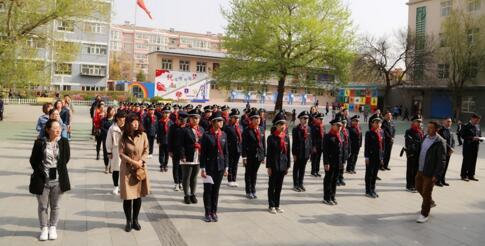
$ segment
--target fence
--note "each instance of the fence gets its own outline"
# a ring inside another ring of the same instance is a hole
[[[53,98],[30,98],[26,99],[18,98],[5,98],[7,99],[3,99],[5,104],[22,104],[27,105],[25,104],[35,105],[42,104],[48,102],[52,102],[52,103],[56,100]],[[94,101],[82,100],[72,100],[73,105],[80,106],[90,106],[93,102]],[[106,104],[109,105],[117,104],[117,102],[115,101],[107,101]]]

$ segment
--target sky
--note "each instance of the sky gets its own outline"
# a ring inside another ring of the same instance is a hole
[[[114,12],[113,23],[121,24],[127,21],[134,23],[136,10],[136,24],[139,26],[163,28],[165,29],[174,28],[179,31],[184,31],[200,33],[212,32],[213,33],[224,33],[225,20],[221,13],[221,8],[226,8],[231,0],[144,0],[147,7],[152,12],[153,20],[150,20],[144,12],[139,7],[135,8],[136,4],[136,0],[114,0]],[[352,13],[352,18],[358,33],[372,35],[377,37],[391,34],[407,26],[407,20],[408,12],[406,3],[409,0],[342,0]]]

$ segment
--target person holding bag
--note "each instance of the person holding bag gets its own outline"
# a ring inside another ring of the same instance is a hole
[[[37,196],[38,204],[38,214],[41,230],[39,241],[53,240],[57,239],[57,233],[56,229],[59,217],[59,202],[62,194],[70,189],[70,182],[67,167],[70,157],[70,148],[68,140],[61,137],[61,126],[59,121],[50,118],[46,123],[44,131],[45,137],[36,140],[33,147],[30,161],[33,171],[30,181],[29,192]],[[50,206],[50,217],[48,212]]]
[[[121,140],[119,144],[119,151],[121,159],[120,172],[120,196],[123,201],[123,207],[126,218],[125,232],[129,232],[133,229],[138,231],[142,229],[138,221],[138,217],[142,202],[141,198],[144,197],[150,193],[150,186],[146,162],[148,154],[148,139],[141,125],[139,116],[131,113],[126,119],[124,129]]]

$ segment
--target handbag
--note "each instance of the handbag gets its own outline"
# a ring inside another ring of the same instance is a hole
[[[138,181],[142,181],[146,179],[146,172],[144,168],[140,168],[135,170],[135,176]]]

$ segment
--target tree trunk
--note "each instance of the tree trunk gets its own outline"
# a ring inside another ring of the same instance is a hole
[[[383,105],[383,109],[380,109],[384,112],[383,113],[387,110],[388,110],[388,109],[390,105],[389,106],[391,86],[386,85],[384,92],[384,96],[383,97],[384,101]]]
[[[274,111],[275,109],[275,113],[283,108],[283,100],[285,89],[285,85],[286,75],[283,76],[278,79],[278,86],[277,91],[278,93],[276,101]]]
[[[461,119],[462,103],[462,89],[455,89],[454,94],[454,107],[453,111],[455,115],[454,114],[455,119]]]

